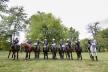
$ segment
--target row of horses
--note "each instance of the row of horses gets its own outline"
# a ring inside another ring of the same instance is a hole
[[[82,61],[82,55],[81,54],[82,50],[81,47],[80,47],[77,45],[70,45],[72,46],[67,45],[63,48],[55,46],[57,47],[53,48],[50,46],[43,45],[43,46],[38,45],[35,47],[34,47],[27,43],[23,43],[19,45],[12,45],[9,51],[8,59],[9,58],[11,54],[12,56],[12,57],[14,60],[19,58],[19,52],[20,50],[25,52],[26,54],[25,58],[26,60],[31,58],[30,57],[31,52],[34,52],[34,55],[35,59],[39,59],[40,55],[40,52],[43,52],[44,56],[44,59],[48,59],[49,52],[51,52],[52,56],[52,59],[56,59],[57,57],[57,53],[59,53],[59,55],[60,59],[64,59],[65,57],[64,56],[66,55],[66,58],[69,59],[73,59],[72,52],[76,52],[78,61],[80,58]]]

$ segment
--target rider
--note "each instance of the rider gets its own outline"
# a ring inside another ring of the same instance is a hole
[[[67,45],[68,45],[70,49],[71,47],[71,41],[70,43],[69,39],[67,39],[66,44]]]
[[[55,48],[56,46],[55,39],[52,39],[52,48]]]
[[[98,60],[97,56],[96,45],[97,43],[95,39],[94,38],[91,42],[91,46],[90,49],[92,57],[93,61],[94,59],[94,55],[97,61]]]
[[[65,45],[63,39],[61,39],[60,42],[60,46],[63,51],[65,50]]]
[[[27,42],[27,43],[31,48],[32,46],[32,41],[29,39]]]
[[[34,44],[36,46],[40,44],[39,40],[38,38]]]
[[[44,46],[48,47],[48,40],[46,39],[44,39]]]
[[[14,41],[13,39],[13,44],[16,45],[18,45],[19,41],[17,37]]]
[[[14,45],[16,49],[16,45],[17,46],[19,42],[18,38],[17,37],[14,41],[13,39],[13,47]]]
[[[77,38],[76,44],[79,48],[80,46],[80,42]]]

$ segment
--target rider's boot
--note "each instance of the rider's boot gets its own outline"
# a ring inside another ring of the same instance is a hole
[[[96,56],[95,55],[96,61],[98,61],[98,57]]]
[[[92,60],[94,61],[94,56],[92,56]]]

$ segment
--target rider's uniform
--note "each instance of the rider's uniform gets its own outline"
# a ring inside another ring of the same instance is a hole
[[[91,43],[90,51],[91,51],[92,56],[97,56],[96,45],[96,40],[93,40]]]
[[[18,45],[19,41],[20,40],[15,40],[13,41],[14,45]]]
[[[14,40],[13,41],[12,47],[13,46],[15,46],[16,49],[17,44],[18,46],[19,41],[20,40],[16,39]]]
[[[65,49],[65,45],[62,41],[60,45],[60,46],[64,52]]]
[[[52,42],[52,46],[51,44],[52,48],[56,48],[56,43],[54,42]]]

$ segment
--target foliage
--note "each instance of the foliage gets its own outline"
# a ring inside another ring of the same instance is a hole
[[[0,0],[0,17],[3,18],[5,16],[2,14],[7,12],[7,6],[6,2],[10,1],[8,0]]]
[[[68,36],[70,40],[74,42],[75,41],[79,38],[79,32],[77,31],[75,31],[75,29],[71,27],[70,26],[70,30],[68,32]]]
[[[19,31],[21,31],[25,30],[29,20],[27,18],[26,12],[25,14],[24,11],[23,7],[19,6],[20,7],[13,7],[9,9],[8,10],[7,15],[3,17],[0,23],[0,38],[2,38],[7,39],[3,41],[7,44],[7,40],[11,42],[12,42],[12,38],[13,40],[15,36],[18,35]]]
[[[87,52],[88,51],[87,46],[88,48],[88,39],[84,39],[80,41],[81,47],[83,52]]]
[[[98,44],[98,48],[97,46],[99,52],[100,51],[108,51],[108,28],[106,29],[104,29],[98,32],[96,36],[96,37]]]
[[[72,35],[76,35],[72,37],[78,37],[78,32],[77,32],[72,28],[74,30],[69,31],[69,29],[67,27],[63,26],[60,19],[55,17],[50,13],[46,14],[48,13],[42,12],[37,12],[37,14],[33,15],[31,18],[31,23],[29,27],[30,27],[30,30],[28,32],[28,36],[27,37],[32,39],[34,41],[38,38],[42,40],[46,38],[46,40],[47,38],[50,43],[54,37],[57,43],[58,41],[59,43],[60,39],[66,39],[71,37],[67,36],[70,34],[70,31]],[[76,34],[73,34],[74,33]]]

